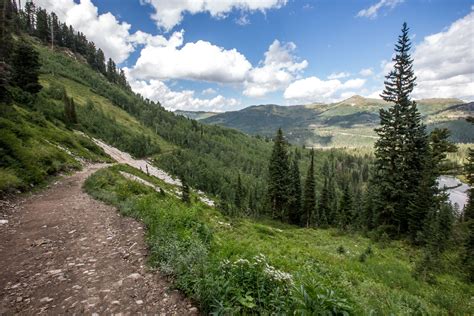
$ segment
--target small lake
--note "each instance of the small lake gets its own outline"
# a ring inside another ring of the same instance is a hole
[[[468,200],[468,196],[467,192],[470,188],[470,186],[462,182],[458,179],[452,176],[442,176],[438,178],[438,186],[441,188],[445,187],[453,189],[446,190],[449,196],[450,203],[453,205],[457,204],[460,210],[463,210],[464,206],[466,205]]]

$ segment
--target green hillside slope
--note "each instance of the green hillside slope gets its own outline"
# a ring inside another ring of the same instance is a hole
[[[190,111],[176,110],[174,113],[188,118],[196,120],[200,120],[208,118],[218,114],[217,112],[196,111]]]
[[[290,106],[267,105],[253,106],[237,111],[223,113],[200,119],[203,123],[212,124],[235,128],[251,135],[271,136],[276,128],[281,127],[287,132],[289,141],[296,144],[314,147],[354,147],[370,145],[374,142],[376,135],[373,130],[379,123],[378,112],[380,108],[387,108],[391,105],[379,99],[372,99],[354,96],[343,101],[330,104],[318,104]],[[430,131],[436,127],[449,127],[452,132],[452,141],[465,143],[474,141],[474,132],[470,131],[467,124],[463,118],[474,113],[473,104],[463,104],[462,100],[456,99],[424,99],[418,101],[418,106]]]
[[[72,131],[65,126],[63,122],[55,120],[48,120],[45,115],[36,108],[21,107],[17,105],[7,106],[0,104],[0,193],[21,190],[28,190],[42,183],[49,177],[58,173],[81,168],[81,162],[88,161],[95,162],[104,161],[110,161],[106,154],[89,139]],[[40,95],[35,105],[43,104],[47,100]]]

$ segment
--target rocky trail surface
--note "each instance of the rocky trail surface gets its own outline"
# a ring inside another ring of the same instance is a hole
[[[144,226],[130,218],[122,217],[114,208],[96,200],[84,193],[81,188],[84,181],[92,173],[106,165],[86,165],[82,171],[57,181],[41,192],[10,202],[0,200],[0,294],[0,315],[25,314],[46,314],[50,315],[67,314],[139,314],[192,315],[198,313],[197,309],[178,292],[170,288],[170,283],[156,271],[150,271],[145,262],[147,250],[144,240]]]

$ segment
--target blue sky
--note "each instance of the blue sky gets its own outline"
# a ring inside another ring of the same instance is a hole
[[[405,20],[409,25],[414,46],[415,70],[419,78],[414,97],[456,97],[466,100],[474,100],[474,26],[473,1],[455,0],[332,0],[297,1],[293,0],[196,0],[192,1],[136,0],[119,1],[113,0],[38,0],[39,5],[57,12],[61,18],[83,32],[125,68],[134,90],[172,109],[203,110],[234,110],[254,104],[276,103],[285,105],[318,102],[333,102],[357,94],[374,97],[378,95],[383,86],[383,75],[388,71],[394,43]]]

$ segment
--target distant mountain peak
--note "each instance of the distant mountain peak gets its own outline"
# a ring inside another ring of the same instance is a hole
[[[378,106],[385,103],[386,102],[381,99],[372,98],[368,98],[358,95],[354,95],[349,98],[335,103],[333,104],[348,104],[354,106],[363,106],[376,105]]]

